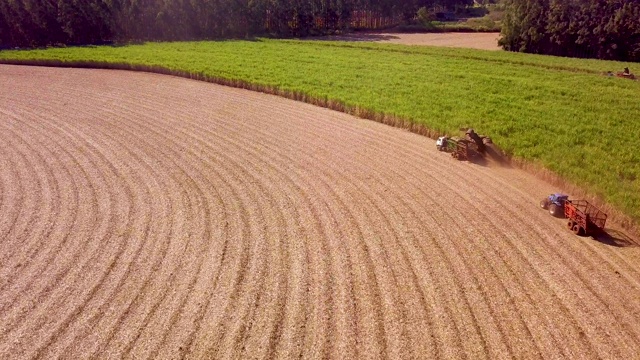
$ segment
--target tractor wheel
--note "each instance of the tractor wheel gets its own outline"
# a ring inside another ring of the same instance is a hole
[[[556,204],[550,204],[549,207],[549,211],[550,215],[556,217],[557,215],[557,210],[558,208]]]
[[[579,224],[575,224],[572,230],[575,235],[582,235],[583,231]]]
[[[573,221],[574,220],[569,220],[567,224],[567,228],[572,231],[573,231],[573,228],[575,224]]]
[[[549,209],[548,208],[548,203],[546,199],[540,202],[540,207],[545,210]]]

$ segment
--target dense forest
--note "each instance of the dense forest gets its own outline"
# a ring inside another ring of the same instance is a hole
[[[583,57],[629,61],[640,61],[640,0],[505,0],[506,10],[502,25],[502,36],[500,43],[506,50],[574,57]]]
[[[277,36],[302,36],[348,28],[353,12],[373,14],[400,19],[413,17],[420,7],[452,9],[473,4],[473,0],[0,0],[0,47],[28,47],[67,44],[91,44],[112,41],[177,40],[209,39],[252,36],[270,33]]]
[[[0,48],[17,47],[31,47],[67,44],[71,45],[156,40],[187,40],[247,37],[269,34],[282,37],[315,35],[348,29],[355,23],[354,19],[363,15],[393,19],[389,24],[412,19],[420,8],[452,11],[475,4],[473,0],[0,0]],[[502,0],[505,9],[500,43],[505,50],[564,56],[640,61],[640,0]],[[482,0],[475,3],[494,2],[489,0]]]

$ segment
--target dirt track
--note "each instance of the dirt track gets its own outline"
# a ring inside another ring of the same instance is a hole
[[[501,33],[351,33],[343,35],[320,37],[316,39],[321,40],[352,41],[391,43],[406,45],[438,46],[445,47],[450,47],[467,48],[485,50],[499,50],[503,49],[497,44]]]
[[[560,220],[537,208],[538,199],[554,189],[519,171],[458,162],[436,151],[432,140],[375,123],[277,97],[167,76],[112,71],[0,66],[0,358],[66,357],[207,358],[471,358],[640,358],[640,248],[614,246],[568,233]]]
[[[502,50],[498,45],[499,33],[428,33],[424,34],[380,34],[391,38],[380,41],[406,45],[424,45],[450,47],[468,48],[486,50]]]

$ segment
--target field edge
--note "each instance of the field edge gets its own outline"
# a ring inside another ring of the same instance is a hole
[[[269,94],[341,112],[360,118],[374,121],[436,140],[442,133],[410,120],[393,115],[376,112],[362,107],[349,105],[334,99],[314,97],[303,92],[284,89],[275,86],[253,83],[243,80],[212,76],[201,73],[195,73],[182,70],[171,69],[166,67],[126,63],[87,61],[76,61],[16,59],[0,59],[0,64],[8,65],[95,69],[118,70],[142,72],[173,76]],[[495,148],[499,151],[501,166],[513,167],[524,171],[555,186],[564,188],[566,192],[591,202],[608,214],[607,224],[612,223],[622,228],[636,238],[640,238],[640,225],[627,214],[579,185],[571,182],[539,163],[519,158],[507,153],[498,147]]]

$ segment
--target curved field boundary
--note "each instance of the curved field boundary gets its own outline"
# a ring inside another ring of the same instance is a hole
[[[442,134],[420,124],[393,115],[378,113],[362,107],[348,105],[332,99],[314,97],[304,93],[282,89],[278,87],[252,83],[243,80],[212,76],[200,73],[194,73],[157,66],[123,63],[47,60],[2,60],[1,63],[12,65],[44,66],[49,67],[76,68],[122,70],[144,72],[175,76],[275,95],[338,111],[361,118],[371,120],[402,129],[434,139]],[[541,165],[510,156],[496,147],[493,160],[504,166],[515,166],[528,172],[562,189],[566,192],[587,200],[599,207],[609,215],[609,224],[619,226],[636,237],[640,237],[640,229],[636,221],[601,198],[568,181]]]

